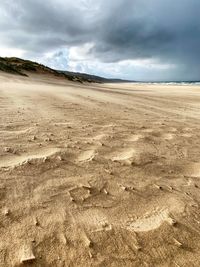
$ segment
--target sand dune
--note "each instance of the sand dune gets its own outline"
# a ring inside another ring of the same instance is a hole
[[[23,77],[0,74],[0,140],[1,144],[0,157],[0,232],[1,236],[0,249],[0,267],[22,266],[57,267],[70,266],[119,266],[154,267],[200,266],[200,215],[199,211],[200,199],[200,133],[199,129],[200,113],[200,86],[153,85],[135,84],[81,84],[46,76],[33,75],[29,77]]]

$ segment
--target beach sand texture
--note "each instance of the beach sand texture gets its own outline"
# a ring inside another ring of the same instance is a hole
[[[86,84],[74,83],[44,75],[33,75],[29,78],[0,74],[0,237],[0,267],[22,266],[57,267],[90,266],[109,267],[113,266],[172,267],[200,266],[200,123],[200,86],[151,85],[139,84]]]

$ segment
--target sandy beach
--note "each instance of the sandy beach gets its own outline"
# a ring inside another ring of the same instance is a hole
[[[185,267],[200,266],[200,130],[200,86],[131,84],[82,84],[54,78],[47,75],[24,77],[0,73],[0,237],[0,267],[27,266],[49,267],[53,266],[64,267],[87,267],[91,266],[108,267],[134,266],[139,267]]]

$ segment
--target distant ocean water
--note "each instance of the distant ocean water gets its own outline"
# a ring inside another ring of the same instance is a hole
[[[170,85],[200,85],[200,81],[195,81],[197,82],[192,81],[188,81],[186,82],[142,82],[140,83],[151,84],[155,84]]]

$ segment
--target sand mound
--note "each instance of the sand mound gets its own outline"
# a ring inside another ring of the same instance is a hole
[[[44,158],[53,156],[55,154],[61,150],[57,148],[43,148],[45,149],[40,149],[31,153],[27,153],[21,154],[20,155],[14,154],[7,156],[2,157],[0,161],[0,168],[15,167],[24,163],[27,163],[37,159],[38,160],[43,160]]]
[[[135,152],[135,150],[131,148],[132,149],[125,149],[120,152],[114,154],[116,155],[112,157],[112,161],[124,161],[130,159],[134,156]]]
[[[135,142],[143,138],[143,135],[139,134],[134,134],[136,135],[133,135],[126,140],[130,142]]]
[[[89,161],[93,160],[97,154],[98,153],[94,150],[96,149],[93,149],[85,151],[79,155],[77,160],[80,162]]]
[[[127,228],[133,231],[138,232],[144,232],[151,231],[160,227],[164,222],[168,222],[172,220],[169,216],[169,214],[167,210],[163,210],[158,212],[148,214],[148,215],[143,218],[140,218],[134,222],[130,224]]]

